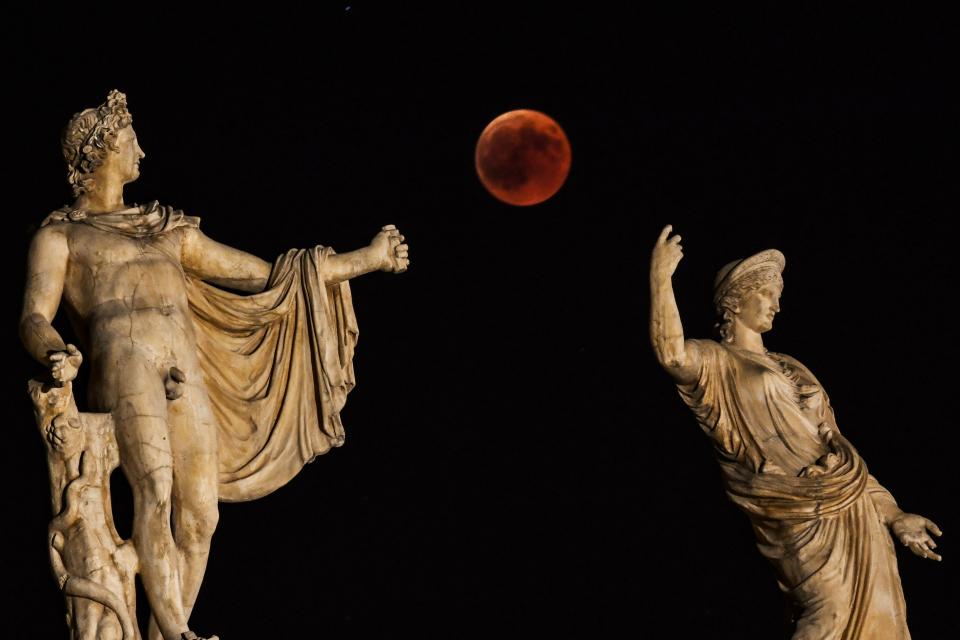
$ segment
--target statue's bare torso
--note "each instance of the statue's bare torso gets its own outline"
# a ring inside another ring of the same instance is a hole
[[[187,301],[184,273],[180,258],[183,234],[194,230],[183,227],[164,233],[142,238],[133,238],[81,224],[62,223],[50,230],[66,234],[70,255],[64,281],[64,299],[89,336],[88,354],[92,361],[91,400],[101,412],[115,410],[117,378],[126,374],[126,363],[131,362],[155,375],[160,393],[172,366],[184,372],[187,382],[207,405],[201,384],[201,373],[197,359],[194,333]]]
[[[76,376],[85,356],[91,365],[91,409],[112,415],[123,470],[131,486],[134,500],[133,540],[140,574],[153,616],[149,640],[196,638],[187,624],[201,583],[218,517],[218,484],[217,427],[200,364],[192,317],[187,298],[187,273],[200,280],[246,292],[264,291],[273,268],[261,258],[208,239],[193,222],[179,218],[165,231],[149,235],[154,229],[139,226],[138,213],[123,202],[123,186],[137,179],[143,154],[132,126],[124,95],[114,90],[102,106],[75,114],[61,140],[75,199],[65,219],[56,216],[35,235],[30,249],[20,332],[24,345],[34,358],[49,369],[49,385],[68,385]],[[366,248],[327,257],[318,278],[326,284],[336,284],[373,271],[403,272],[409,265],[408,247],[394,225],[385,225]],[[51,322],[63,301],[85,336],[85,353],[65,343]],[[110,224],[97,216],[111,216],[134,235],[97,228]]]

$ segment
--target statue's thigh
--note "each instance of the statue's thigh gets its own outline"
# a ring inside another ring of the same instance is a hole
[[[184,385],[184,393],[180,398],[168,402],[168,411],[172,451],[174,458],[174,492],[189,502],[206,502],[212,497],[216,502],[218,469],[217,450],[217,429],[210,402],[202,383],[189,380]]]
[[[168,424],[167,405],[163,383],[154,366],[145,358],[134,353],[124,358],[121,364],[110,371],[101,382],[105,387],[101,395],[102,402],[112,413],[115,423],[122,468],[129,479],[140,479],[162,468],[168,469],[172,466],[170,432]]]

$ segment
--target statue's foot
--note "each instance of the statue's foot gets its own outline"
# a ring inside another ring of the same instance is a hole
[[[212,636],[208,638],[203,638],[191,631],[181,634],[181,640],[219,640],[218,636]]]

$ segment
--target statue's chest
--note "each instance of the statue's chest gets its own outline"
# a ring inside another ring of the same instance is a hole
[[[85,227],[75,228],[71,244],[71,257],[79,261],[90,270],[97,271],[118,267],[132,268],[136,265],[149,265],[158,261],[169,263],[180,269],[180,234],[173,232],[159,234],[142,238],[136,238]]]

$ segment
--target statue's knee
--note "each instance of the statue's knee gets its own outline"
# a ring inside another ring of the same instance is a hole
[[[199,546],[203,548],[209,545],[217,526],[219,519],[219,512],[216,502],[211,505],[202,506],[196,505],[182,508],[182,512],[177,519],[176,534],[179,543],[183,546]]]
[[[147,517],[158,515],[169,518],[171,496],[173,487],[172,474],[169,467],[161,467],[145,475],[136,481],[136,487],[134,487],[135,498],[139,504],[138,513],[142,513]]]

